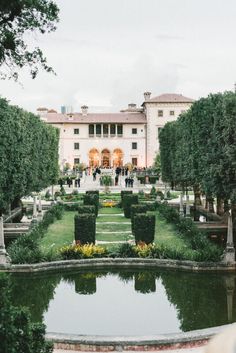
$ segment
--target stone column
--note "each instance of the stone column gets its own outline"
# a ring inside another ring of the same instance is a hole
[[[164,195],[164,200],[168,199],[167,198],[167,186],[165,184]]]
[[[233,321],[233,300],[235,285],[235,277],[233,276],[229,276],[225,277],[225,283],[227,299],[227,309],[228,323],[232,323]]]
[[[51,188],[52,199],[54,202],[54,185],[52,185]]]
[[[41,195],[39,192],[38,199],[38,211],[40,214],[41,216],[42,212],[42,204]]]
[[[37,223],[37,197],[35,194],[33,197],[33,212],[32,223]]]
[[[186,194],[186,217],[190,217],[190,207],[189,196],[190,195]]]
[[[4,228],[3,221],[3,217],[1,214],[0,219],[0,265],[5,265],[9,263],[10,261],[5,248],[4,235]]]
[[[235,261],[235,250],[233,240],[233,228],[232,215],[232,211],[230,210],[228,214],[228,224],[227,237],[227,241],[226,248],[224,252],[224,259],[223,257],[224,262],[231,263]]]
[[[184,215],[183,200],[183,194],[181,191],[180,198],[180,203],[179,212],[180,216],[183,216]]]

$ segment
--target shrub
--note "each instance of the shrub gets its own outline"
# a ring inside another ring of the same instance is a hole
[[[132,245],[128,243],[124,243],[119,246],[116,251],[114,251],[112,255],[113,257],[124,258],[130,258],[135,257],[134,247]]]
[[[149,183],[151,184],[155,184],[157,180],[158,181],[159,180],[158,176],[149,176]]]
[[[54,205],[46,212],[44,216],[42,221],[33,228],[32,228],[30,232],[22,235],[8,247],[8,252],[11,259],[12,263],[16,264],[31,263],[36,263],[40,262],[47,261],[47,257],[41,249],[39,242],[40,238],[44,235],[49,225],[54,222],[55,219],[61,219],[63,212],[63,207],[59,205]]]
[[[124,212],[124,214],[126,218],[130,218],[131,216],[131,205],[138,204],[138,195],[129,194],[125,194],[123,197],[123,201],[122,201]]]
[[[75,189],[75,190],[72,191],[72,195],[79,195],[79,191]]]
[[[94,258],[105,257],[107,254],[107,249],[103,247],[92,244],[86,244],[84,245],[79,244],[75,245],[72,245],[66,246],[60,249],[60,253],[63,259],[67,260],[74,259]]]
[[[78,214],[80,215],[75,215],[74,219],[75,227],[75,231],[74,233],[76,242],[79,242],[81,245],[95,243],[96,223],[96,218],[94,214]]]
[[[129,195],[133,193],[133,191],[131,190],[122,190],[120,195],[121,197],[121,206],[123,209],[123,201],[124,195]]]
[[[99,190],[89,190],[85,192],[87,193],[85,194],[91,195],[95,194],[98,195],[99,198]]]
[[[81,205],[83,206],[78,206],[77,209],[79,214],[95,214],[95,212],[96,210],[94,205]]]
[[[144,176],[137,176],[137,180],[140,181],[141,184],[145,184],[146,177]]]
[[[65,188],[63,186],[60,188],[60,192],[61,196],[65,196],[66,194]]]
[[[149,244],[153,242],[154,241],[155,231],[155,215],[140,214],[136,214],[134,217],[134,223],[133,227],[136,245],[140,242],[145,242],[143,243]]]
[[[155,246],[152,244],[148,244],[140,242],[134,247],[134,251],[135,253],[138,257],[149,258],[153,257],[153,250]]]
[[[156,196],[159,196],[162,201],[164,199],[164,195],[162,191],[158,190],[156,193]]]
[[[69,211],[77,211],[79,206],[81,206],[81,203],[77,202],[73,203],[69,204],[65,203],[63,205],[64,210]]]
[[[84,195],[84,205],[94,205],[95,207],[95,212],[96,216],[98,215],[99,203],[99,198],[98,194],[93,193],[89,193]]]
[[[49,190],[47,190],[45,194],[45,199],[50,199],[52,196]]]
[[[146,213],[146,212],[148,209],[148,205],[146,204],[133,204],[135,205],[131,205],[131,211],[130,209],[131,219],[131,224],[132,232],[134,235],[134,216],[139,213]]]
[[[156,196],[157,192],[155,187],[153,185],[150,192],[150,195]]]
[[[53,344],[45,341],[45,325],[38,323],[32,323],[29,311],[25,308],[12,306],[11,301],[10,282],[6,275],[1,275],[0,280],[1,295],[0,298],[0,305],[1,309],[0,314],[1,340],[1,352],[10,353],[16,352],[19,353],[53,353]]]

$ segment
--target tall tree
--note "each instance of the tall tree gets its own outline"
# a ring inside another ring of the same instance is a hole
[[[50,0],[0,0],[0,65],[2,68],[0,72],[1,78],[11,78],[18,79],[18,70],[26,66],[29,67],[32,78],[35,78],[40,67],[41,67],[48,72],[52,72],[53,70],[47,63],[42,51],[39,47],[36,47],[31,49],[29,44],[26,41],[26,34],[33,32],[38,32],[41,34],[54,31],[57,23],[59,10],[54,1]]]

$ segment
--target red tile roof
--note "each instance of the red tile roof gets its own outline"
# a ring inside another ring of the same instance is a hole
[[[152,98],[146,101],[147,103],[151,102],[156,103],[193,103],[194,101],[193,99],[186,97],[180,94],[172,94],[166,93],[168,94],[163,94]]]
[[[89,113],[86,115],[79,113],[69,114],[53,113],[45,114],[46,122],[53,124],[54,123],[79,123],[83,124],[92,123],[128,123],[126,124],[133,123],[146,123],[146,116],[142,113]]]

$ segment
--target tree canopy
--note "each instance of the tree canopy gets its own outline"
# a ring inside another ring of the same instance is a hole
[[[194,187],[197,185],[201,188],[202,192],[209,196],[231,201],[235,203],[236,199],[236,137],[235,133],[236,127],[236,94],[231,92],[212,94],[195,102],[187,112],[181,115],[177,121],[166,124],[160,133],[160,144],[162,175],[162,179],[167,182],[184,187],[190,186]]]
[[[47,61],[42,51],[39,47],[31,48],[26,39],[26,35],[32,32],[37,32],[41,34],[54,31],[57,23],[59,10],[54,1],[50,0],[0,0],[0,66],[2,67],[0,72],[1,78],[11,78],[18,79],[18,70],[24,67],[29,67],[32,78],[35,78],[40,67],[41,67],[48,72],[52,72],[53,70],[47,63]]]
[[[0,211],[3,212],[6,207],[16,199],[20,199],[23,196],[28,195],[34,191],[38,191],[56,182],[58,174],[58,152],[59,130],[41,121],[38,116],[27,112],[18,107],[9,105],[5,99],[0,99],[0,195]]]

